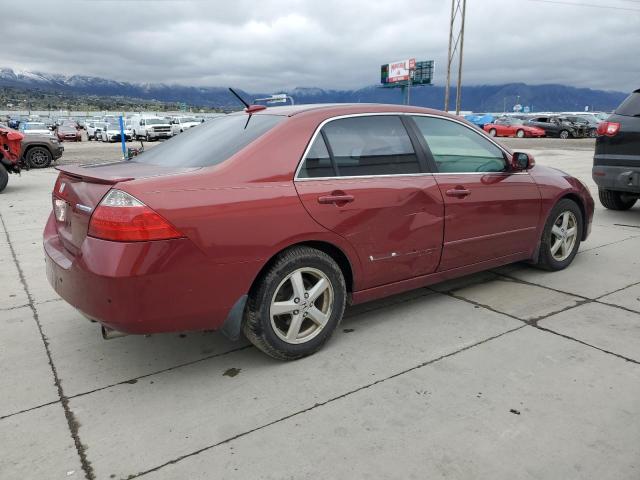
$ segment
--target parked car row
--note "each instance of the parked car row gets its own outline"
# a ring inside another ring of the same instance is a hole
[[[478,114],[468,115],[464,117],[493,136],[506,137],[540,137],[575,138],[596,137],[599,124],[606,119],[606,114],[588,112],[578,113],[515,114],[504,114],[497,116],[490,114]]]

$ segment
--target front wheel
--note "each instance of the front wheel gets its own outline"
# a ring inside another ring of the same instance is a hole
[[[497,133],[496,129],[490,129],[489,131],[489,135],[493,137],[496,137]]]
[[[46,168],[51,164],[52,160],[52,156],[48,149],[41,147],[33,147],[27,152],[26,159],[30,167],[35,168]]]
[[[294,360],[313,354],[324,345],[340,322],[344,311],[346,298],[346,288],[343,274],[334,260],[324,252],[308,247],[294,247],[280,254],[254,287],[249,297],[243,323],[244,334],[254,345],[267,354],[279,360]]]
[[[616,210],[628,210],[634,206],[637,200],[637,198],[625,194],[621,192],[603,189],[599,189],[598,191],[601,204],[607,209]]]
[[[554,271],[561,270],[570,265],[576,255],[581,241],[583,229],[583,220],[582,213],[579,207],[574,201],[567,199],[562,199],[555,206],[550,213],[545,226],[541,241],[539,256],[537,265],[544,269]]]
[[[525,137],[525,133],[524,130],[521,129],[516,132],[516,137],[519,138],[523,138]]]

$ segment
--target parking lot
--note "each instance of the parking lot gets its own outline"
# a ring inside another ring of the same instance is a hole
[[[98,328],[57,297],[47,283],[40,236],[51,208],[50,192],[57,172],[49,168],[12,176],[0,200],[0,431],[0,479],[114,478],[185,479],[208,478],[267,479],[333,478],[464,479],[640,479],[640,205],[627,212],[605,211],[597,201],[592,234],[568,269],[553,274],[518,264],[351,308],[332,340],[318,354],[289,364],[274,361],[243,341],[233,342],[214,332],[121,337],[104,342]],[[591,176],[593,139],[500,139],[512,148],[532,153],[538,163],[558,167],[585,181],[598,197]],[[120,155],[120,144],[68,143],[60,164],[117,159]]]

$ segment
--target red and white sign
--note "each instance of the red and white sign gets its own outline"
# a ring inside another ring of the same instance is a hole
[[[388,82],[390,83],[409,80],[410,71],[415,69],[416,62],[414,58],[406,60],[397,62],[390,63],[389,65]]]

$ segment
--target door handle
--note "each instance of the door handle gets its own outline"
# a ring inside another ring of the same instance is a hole
[[[346,194],[339,195],[332,195],[322,196],[318,197],[318,203],[323,204],[337,204],[337,205],[349,203],[354,201],[354,196]]]
[[[454,189],[450,189],[445,192],[447,196],[453,197],[457,197],[462,198],[468,196],[471,192],[468,190],[464,188],[456,188]]]

